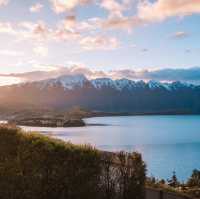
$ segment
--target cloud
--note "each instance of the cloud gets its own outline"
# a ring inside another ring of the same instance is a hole
[[[171,17],[181,17],[194,14],[200,14],[200,1],[194,0],[185,0],[179,1],[181,0],[176,1],[172,0],[158,0],[154,1],[146,0],[139,1],[137,8],[137,13],[134,15],[125,15],[125,12],[132,9],[134,4],[136,5],[137,1],[129,0],[120,0],[122,1],[114,0],[102,0],[98,1],[94,0],[51,0],[54,10],[58,13],[64,12],[72,10],[78,6],[85,5],[95,2],[97,3],[95,4],[108,11],[108,15],[106,19],[100,18],[96,18],[92,24],[90,20],[86,20],[83,22],[77,22],[75,18],[69,18],[65,21],[66,23],[66,27],[73,26],[73,28],[82,27],[80,26],[90,28],[90,30],[105,29],[103,30],[110,29],[126,30],[129,32],[134,28],[140,26],[147,25],[145,24],[159,22]]]
[[[110,15],[117,16],[121,16],[123,11],[126,9],[126,8],[122,2],[121,5],[118,1],[114,0],[102,0],[100,6],[105,9],[109,11]]]
[[[73,42],[80,45],[83,50],[112,50],[119,47],[120,43],[116,36],[108,36],[108,30],[124,30],[130,32],[136,27],[142,26],[152,22],[158,22],[173,16],[183,16],[194,13],[197,13],[200,6],[198,2],[193,0],[188,1],[188,0],[179,1],[165,0],[150,1],[146,0],[141,1],[138,5],[138,12],[134,15],[125,14],[125,12],[131,9],[132,3],[138,1],[126,0],[99,0],[101,1],[93,0],[50,0],[53,6],[54,10],[58,13],[67,11],[67,17],[62,20],[58,21],[56,25],[52,25],[48,24],[43,21],[39,21],[35,22],[25,21],[18,23],[0,22],[0,33],[15,35],[18,41],[25,40],[32,40],[39,43],[48,42]],[[108,14],[106,18],[90,18],[79,21],[76,16],[76,12],[69,12],[78,6],[90,4],[91,2],[95,2],[95,4],[108,11]],[[189,35],[188,34],[180,31],[173,34],[171,37],[176,38],[183,38]],[[33,12],[36,12],[41,9],[43,5],[36,3],[31,7]],[[195,6],[191,4],[194,1]],[[148,51],[144,49],[143,52]]]
[[[0,50],[0,55],[9,56],[22,56],[25,54],[23,52],[11,50]]]
[[[109,16],[113,17],[119,16],[117,17],[123,16],[123,12],[127,11],[127,10],[131,9],[133,2],[136,2],[133,0],[120,0],[122,1],[114,0],[101,0],[100,5],[103,8],[109,12]]]
[[[44,41],[73,41],[71,40],[78,41],[76,40],[80,37],[80,33],[74,29],[73,24],[69,25],[69,21],[68,23],[68,28],[67,30],[63,21],[55,27],[53,28],[48,27],[45,22],[41,21],[40,21],[36,23],[28,22],[22,22],[18,25],[21,29],[18,30],[18,38],[23,39],[33,39],[35,43],[35,41],[43,42]],[[69,28],[70,25],[71,28]]]
[[[56,29],[53,34],[54,34],[54,39],[56,39],[58,41],[73,41],[71,40],[78,42],[79,40],[82,36],[81,34],[86,31],[90,30],[91,27],[90,26],[87,22],[78,22],[75,15],[69,15],[63,20],[59,22]]]
[[[37,55],[41,56],[42,57],[46,57],[48,54],[48,48],[44,46],[40,45],[41,46],[37,46],[33,48],[33,52]]]
[[[144,21],[136,16],[124,16],[123,12],[124,12],[130,9],[131,7],[132,0],[124,0],[120,1],[114,0],[102,0],[98,1],[92,0],[52,0],[51,2],[56,13],[59,13],[72,10],[78,6],[85,5],[95,2],[97,2],[98,3],[94,5],[98,5],[102,8],[108,11],[108,17],[104,19],[102,18],[90,18],[80,22],[76,20],[76,16],[74,14],[72,15],[67,16],[65,20],[63,20],[61,24],[68,30],[84,31],[99,30],[114,29],[125,30],[132,31],[130,30],[136,26],[143,25]]]
[[[21,81],[37,81],[46,79],[51,78],[55,78],[62,75],[70,75],[83,74],[89,79],[104,77],[115,79],[119,79],[124,78],[130,79],[138,81],[139,80],[145,80],[143,81],[153,80],[165,82],[170,82],[179,81],[191,83],[200,85],[200,67],[196,67],[185,69],[181,68],[177,69],[166,68],[168,69],[145,70],[141,70],[125,69],[108,71],[96,70],[92,70],[87,67],[83,64],[77,63],[71,63],[71,65],[67,67],[60,66],[46,65],[34,63],[35,67],[38,71],[29,72],[25,73],[7,74],[0,74],[0,77],[8,77],[17,78]]]
[[[0,33],[15,34],[16,34],[16,32],[12,26],[13,25],[9,22],[0,22]]]
[[[8,74],[0,74],[0,77],[6,77],[17,78],[22,82],[27,82],[44,80],[46,79],[60,77],[58,76],[65,75],[71,75],[84,74],[87,78],[91,79],[92,78],[107,77],[107,74],[103,71],[94,71],[86,67],[84,64],[75,62],[70,62],[67,64],[71,66],[66,67],[60,66],[48,65],[40,64],[34,61],[30,61],[29,65],[30,63],[36,69],[38,69],[35,71],[22,73]]]
[[[32,64],[33,62],[33,67],[37,70],[43,71],[47,71],[48,72],[56,70],[58,68],[56,66],[39,64],[37,62],[33,61]]]
[[[101,26],[102,24],[102,28],[106,29],[110,29],[127,30],[129,33],[134,28],[145,24],[145,22],[136,16],[131,16],[127,17],[121,16],[112,16],[114,17],[109,17],[109,18],[103,21],[102,20]]]
[[[80,38],[80,34],[79,32],[69,31],[61,29],[59,31],[59,29],[55,32],[54,37],[54,39],[58,41],[74,41]]]
[[[39,12],[39,10],[40,12],[43,7],[44,6],[40,3],[35,3],[37,4],[32,5],[29,10],[31,11],[29,12],[35,13]]]
[[[66,20],[63,20],[62,24],[66,30],[70,30],[76,28],[77,21],[76,20],[76,16],[75,15],[71,15],[69,16],[68,16],[64,19]]]
[[[111,50],[115,49],[119,46],[120,42],[114,37],[107,36],[106,34],[102,35],[98,34],[91,34],[93,30],[100,29],[100,22],[98,18],[93,18],[86,21],[77,21],[75,15],[70,15],[63,20],[58,23],[56,27],[52,28],[48,27],[45,22],[39,21],[34,23],[29,21],[25,21],[18,23],[14,24],[8,23],[0,23],[0,33],[12,34],[16,37],[17,41],[32,40],[39,45],[40,43],[49,42],[53,41],[58,42],[68,41],[73,42],[81,46],[83,50]],[[46,49],[40,47],[35,49],[34,48],[34,52],[39,55],[45,56],[47,52]]]
[[[46,23],[42,21],[35,22],[35,23],[27,21],[23,21],[25,22],[19,22],[21,23],[17,24],[17,34],[18,38],[25,39],[31,39],[40,41],[42,40],[46,40],[50,39],[52,32],[52,30],[51,29],[47,27]]]
[[[120,1],[114,0],[102,0],[100,4],[101,7],[108,11],[108,17],[105,19],[103,19],[99,20],[103,29],[111,29],[126,30],[129,32],[134,28],[136,27],[144,24],[144,20],[140,19],[138,16],[134,15],[125,16],[124,12],[131,9],[131,7],[134,1],[132,0],[124,0]]]
[[[6,6],[9,2],[9,0],[0,0],[0,8],[2,6]]]
[[[76,8],[76,7],[86,5],[92,2],[92,0],[50,0],[50,1],[52,4],[53,10],[57,13],[61,13],[65,12],[70,11]]]
[[[80,42],[81,47],[86,50],[113,50],[118,48],[119,46],[120,45],[118,40],[114,37],[108,37],[103,35],[100,35],[96,36],[90,36],[82,38]]]
[[[146,73],[146,77],[149,79],[155,79],[161,81],[182,81],[194,83],[200,83],[200,67],[193,67],[195,68],[183,69],[162,69],[153,71],[149,71]]]
[[[50,35],[52,30],[48,28],[44,21],[39,21],[34,23],[29,21],[22,21],[18,23],[4,22],[0,22],[0,33],[2,33],[12,35],[16,37],[18,41],[19,40],[28,39],[41,40],[48,39]]]
[[[151,2],[148,0],[144,0],[140,2],[138,6],[138,17],[148,22],[159,22],[167,19],[171,17],[183,17],[189,15],[196,14],[200,14],[200,1],[198,0],[157,0],[153,2]]]
[[[154,80],[159,81],[170,82],[179,81],[192,83],[196,84],[200,84],[200,67],[192,67],[194,68],[182,69],[184,68],[177,69],[173,69],[169,68],[165,69],[147,70],[132,70],[128,69],[122,70],[114,70],[109,73],[109,76],[116,79],[121,78],[126,78],[136,80]]]
[[[188,33],[183,31],[178,31],[180,32],[176,32],[170,36],[173,38],[178,39],[180,39],[185,38],[189,36],[189,34]]]
[[[8,77],[0,76],[0,86],[7,85],[9,85],[21,83],[21,82],[20,78]]]

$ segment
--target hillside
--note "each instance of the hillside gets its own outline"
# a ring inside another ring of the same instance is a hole
[[[67,143],[36,134],[23,132],[19,129],[8,126],[0,126],[0,155],[1,159],[0,176],[0,198],[11,199],[67,199],[105,199],[134,198],[136,195],[138,199],[144,199],[145,195],[145,177],[146,167],[140,154],[136,153],[127,153],[123,152],[112,154],[98,151],[90,146],[80,146]]]

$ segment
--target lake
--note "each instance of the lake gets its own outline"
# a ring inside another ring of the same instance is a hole
[[[115,151],[123,150],[130,151],[137,151],[141,153],[147,165],[148,175],[154,177],[167,179],[171,177],[173,171],[175,171],[179,180],[186,180],[191,174],[193,169],[200,169],[200,116],[196,115],[186,116],[162,116],[126,116],[104,117],[89,118],[84,120],[88,124],[86,127],[64,128],[52,128],[30,127],[22,127],[26,130],[39,131],[44,134],[77,144],[87,143],[93,145],[102,150]]]

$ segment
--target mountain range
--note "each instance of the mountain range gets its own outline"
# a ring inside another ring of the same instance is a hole
[[[24,83],[0,87],[0,106],[1,110],[8,108],[12,109],[37,108],[53,108],[63,110],[76,106],[82,107],[89,110],[107,112],[120,112],[137,114],[158,113],[178,113],[186,113],[190,114],[195,113],[200,113],[200,86],[181,82],[163,83],[152,80],[148,82],[140,81],[134,81],[127,79],[121,79],[115,80],[107,78],[101,78],[89,80],[83,75],[65,75],[57,78],[33,82]]]

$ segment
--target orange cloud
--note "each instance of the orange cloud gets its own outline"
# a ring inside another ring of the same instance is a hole
[[[172,36],[172,38],[179,39],[188,37],[190,35],[186,32],[182,31],[177,31],[179,32],[175,32]]]
[[[110,17],[107,19],[103,21],[102,22],[102,27],[105,29],[111,29],[126,30],[130,32],[133,28],[140,26],[145,24],[145,22],[141,19],[136,16],[126,17],[122,16],[120,17]]]
[[[0,6],[6,6],[8,4],[9,0],[0,0]]]
[[[52,30],[46,26],[45,22],[41,21],[35,23],[27,21],[25,21],[18,24],[17,23],[17,28],[15,28],[17,33],[17,38],[22,39],[33,39],[39,41],[47,40],[51,38],[52,32]]]
[[[15,34],[15,30],[13,28],[11,23],[7,22],[0,22],[0,33]]]
[[[82,38],[80,42],[81,47],[86,50],[113,50],[119,47],[119,41],[114,37],[110,37],[99,35],[97,36],[90,36]]]
[[[165,82],[181,81],[186,82],[194,83],[199,85],[200,69],[199,67],[193,68],[183,69],[185,68],[173,69],[169,68],[165,69],[143,70],[125,69],[108,71],[100,71],[92,70],[84,65],[85,64],[77,63],[69,64],[72,65],[68,67],[44,65],[34,63],[35,68],[38,69],[37,71],[21,73],[11,74],[0,74],[0,77],[4,77],[17,78],[21,81],[37,81],[51,78],[55,78],[62,75],[73,75],[82,74],[86,76],[86,77],[90,79],[106,77],[114,79],[118,79],[125,78],[135,80],[153,80]]]
[[[48,48],[42,45],[38,46],[37,46],[33,48],[33,52],[37,55],[42,57],[46,57],[48,54]]]
[[[82,6],[90,3],[93,0],[50,0],[52,4],[53,8],[53,9],[56,13],[60,13],[72,10],[78,6]]]
[[[0,50],[0,55],[7,56],[23,56],[24,54],[24,52],[11,50]]]
[[[131,2],[132,4],[133,0],[123,0],[119,1],[115,0],[101,0],[100,6],[108,11],[109,11],[109,16],[119,16],[117,17],[123,16],[123,12],[131,8]]]
[[[29,12],[35,13],[39,12],[39,10],[40,12],[43,7],[44,6],[40,3],[35,3],[37,4],[32,5],[29,10],[31,11]]]
[[[182,17],[187,15],[196,14],[200,14],[200,1],[198,0],[158,0],[153,3],[147,0],[141,2],[138,7],[138,17],[148,22],[157,22],[162,21],[170,17],[177,17],[175,16]]]

